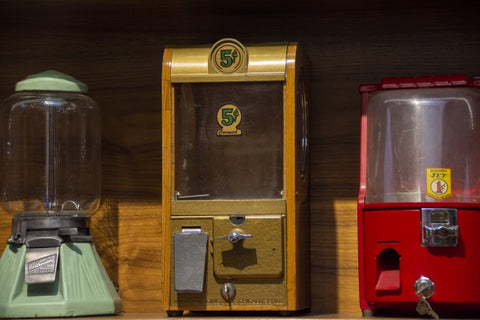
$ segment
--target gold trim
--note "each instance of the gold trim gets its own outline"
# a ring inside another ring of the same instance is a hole
[[[247,46],[248,57],[245,56],[246,68],[240,68],[235,72],[230,73],[212,72],[209,68],[210,55],[212,47],[176,48],[172,48],[171,73],[171,83],[198,82],[224,82],[231,81],[235,82],[242,81],[284,81],[286,76],[287,52],[287,43],[277,43],[279,44],[257,45]]]
[[[171,202],[171,215],[179,216],[190,215],[228,215],[240,213],[243,214],[282,214],[286,213],[286,205],[285,200],[178,200]]]

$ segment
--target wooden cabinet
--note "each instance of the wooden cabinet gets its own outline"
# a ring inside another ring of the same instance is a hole
[[[0,4],[0,99],[13,93],[14,84],[29,74],[55,68],[88,83],[91,97],[99,104],[102,114],[102,169],[103,204],[92,220],[95,244],[113,282],[118,285],[128,319],[128,314],[162,312],[162,281],[161,132],[161,74],[163,49],[168,46],[181,45],[212,44],[221,38],[232,37],[244,43],[282,41],[299,41],[311,61],[311,246],[312,312],[316,314],[352,314],[359,317],[357,261],[356,220],[360,118],[360,97],[357,87],[363,83],[376,83],[383,77],[463,73],[473,76],[480,73],[480,26],[478,19],[479,1],[428,1],[334,0],[288,2],[271,0],[231,2],[217,0],[177,1],[125,0],[73,1],[25,1],[3,0]],[[0,214],[0,239],[2,249],[10,232],[10,216]]]

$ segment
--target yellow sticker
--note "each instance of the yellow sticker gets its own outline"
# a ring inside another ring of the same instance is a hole
[[[240,109],[236,106],[232,104],[226,104],[219,109],[217,113],[217,122],[222,128],[217,131],[217,136],[224,136],[241,135],[242,131],[237,128],[241,121],[241,114]]]
[[[427,191],[427,195],[433,198],[438,199],[442,199],[453,196],[451,185],[451,168],[426,168]]]

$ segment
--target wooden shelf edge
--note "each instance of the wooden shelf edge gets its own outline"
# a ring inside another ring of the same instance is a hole
[[[271,319],[279,320],[288,319],[309,319],[332,320],[359,320],[364,319],[361,315],[355,314],[311,314],[288,316],[280,316],[282,315],[275,316],[270,314],[265,316],[256,314],[242,315],[241,313],[238,315],[232,314],[226,315],[228,316],[218,315],[213,316],[205,313],[186,314],[182,317],[174,318],[176,317],[169,317],[164,313],[126,313],[110,316],[86,317],[79,317],[74,320],[132,320],[152,320],[177,319],[181,320],[182,318],[204,320],[208,319],[210,320],[213,318],[217,320],[228,319],[257,319],[261,318],[266,320]],[[375,317],[374,320],[391,319],[393,318]],[[395,318],[395,320],[403,320],[400,318]]]

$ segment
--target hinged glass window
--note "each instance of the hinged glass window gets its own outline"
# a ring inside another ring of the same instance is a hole
[[[283,181],[283,82],[252,82],[234,83],[184,83],[175,85],[175,187],[177,199],[269,199],[282,197]]]

